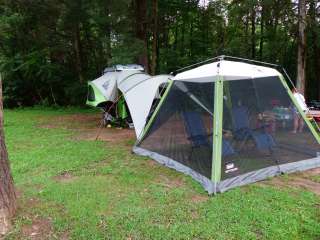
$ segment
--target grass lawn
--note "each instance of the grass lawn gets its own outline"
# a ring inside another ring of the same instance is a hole
[[[29,109],[25,110],[5,110],[5,134],[15,182],[19,192],[19,207],[14,224],[14,230],[5,239],[247,239],[320,239],[320,196],[302,188],[280,187],[273,184],[254,184],[232,190],[209,198],[200,185],[189,177],[155,163],[149,159],[131,154],[130,147],[134,142],[134,138],[113,139],[113,141],[94,141],[80,137],[83,131],[97,131],[97,113],[86,110],[71,109],[67,110]],[[110,129],[104,129],[107,135]]]

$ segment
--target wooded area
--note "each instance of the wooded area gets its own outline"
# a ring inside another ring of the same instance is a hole
[[[306,96],[308,100],[319,99],[320,91],[320,76],[317,72],[320,68],[320,44],[319,40],[320,28],[320,1],[314,0],[300,1],[300,10],[298,0],[233,0],[202,1],[196,0],[90,0],[44,0],[0,0],[0,71],[4,73],[4,104],[10,107],[40,104],[45,105],[69,105],[84,104],[86,95],[86,83],[100,75],[106,66],[116,64],[139,63],[144,65],[151,74],[168,73],[181,67],[223,54],[259,60],[283,65],[294,80],[298,74],[302,80],[306,75]],[[302,90],[304,85],[298,85]]]

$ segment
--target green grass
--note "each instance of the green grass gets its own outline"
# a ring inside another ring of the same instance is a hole
[[[63,127],[64,123],[59,123],[57,128],[44,128],[40,126],[56,120],[57,117],[74,113],[91,114],[91,111],[72,109],[60,111],[52,109],[27,109],[5,111],[5,130],[7,144],[16,186],[22,192],[19,202],[20,206],[17,215],[13,232],[6,239],[24,239],[23,231],[24,227],[30,225],[35,217],[50,219],[53,228],[50,239],[59,239],[66,233],[70,239],[320,239],[320,213],[319,198],[312,193],[306,191],[255,184],[229,191],[209,198],[197,182],[184,175],[154,163],[149,159],[133,155],[127,145],[133,143],[133,139],[128,139],[118,144],[95,141],[77,140],[73,137],[77,132]],[[67,181],[57,181],[55,177],[67,172],[73,177]],[[30,204],[30,199],[36,199],[35,203]]]

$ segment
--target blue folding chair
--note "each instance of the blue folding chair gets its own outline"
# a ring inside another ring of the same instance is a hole
[[[233,108],[234,130],[234,136],[236,140],[243,141],[243,143],[250,139],[254,141],[256,146],[258,150],[268,150],[272,151],[276,144],[272,136],[265,131],[265,126],[259,127],[261,128],[251,129],[249,125],[249,116],[248,109],[244,106],[240,106]]]
[[[192,149],[191,154],[193,153],[193,148],[198,148],[202,146],[207,147],[212,147],[212,133],[208,134],[201,116],[198,112],[183,112],[182,114],[185,124],[185,128],[188,135],[188,139],[191,141],[192,145]],[[227,156],[235,154],[235,152],[228,140],[222,139],[222,156]]]

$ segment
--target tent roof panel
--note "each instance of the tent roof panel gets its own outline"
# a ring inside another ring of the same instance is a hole
[[[217,76],[223,76],[227,79],[230,80],[254,78],[266,77],[275,76],[279,76],[281,75],[276,69],[240,62],[222,60],[222,61],[206,64],[196,68],[177,74],[173,80],[187,81],[200,82],[208,82],[215,81]]]

